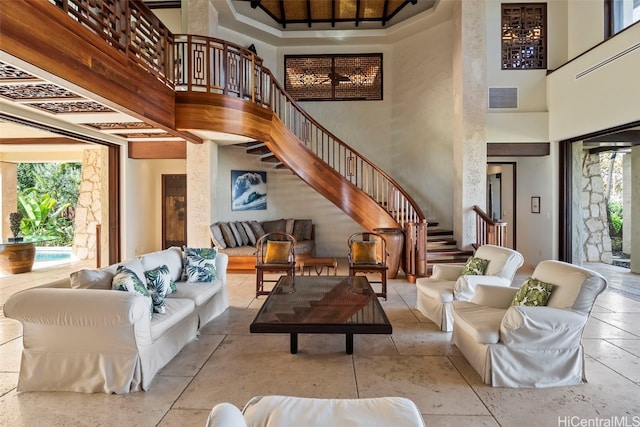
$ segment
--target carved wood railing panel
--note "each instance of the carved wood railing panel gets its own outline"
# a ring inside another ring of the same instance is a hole
[[[173,87],[173,36],[169,31],[144,3],[134,0],[48,0],[53,4],[65,11],[69,16],[105,40],[107,44],[125,54],[134,62],[144,68],[157,78],[168,86]]]
[[[507,223],[503,222],[494,222],[481,208],[474,204],[473,210],[476,214],[476,243],[477,247],[487,244],[489,244],[506,247],[507,243]]]

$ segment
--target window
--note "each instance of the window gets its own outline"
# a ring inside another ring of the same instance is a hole
[[[546,69],[547,64],[546,15],[546,3],[509,3],[501,5],[502,27],[502,70],[517,69]]]
[[[611,36],[632,25],[640,20],[640,0],[605,0],[605,19],[609,22],[605,22],[605,28],[607,28],[607,36]]]
[[[313,55],[285,55],[285,90],[297,101],[342,100],[382,100],[382,53],[373,54]]]

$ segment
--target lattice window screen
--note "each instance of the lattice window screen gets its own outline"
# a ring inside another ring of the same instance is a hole
[[[507,3],[502,5],[502,69],[546,69],[547,65],[546,14],[546,3]]]
[[[382,100],[382,54],[362,54],[358,55],[317,55],[305,56],[299,55],[285,56],[285,90],[297,101],[340,100]]]

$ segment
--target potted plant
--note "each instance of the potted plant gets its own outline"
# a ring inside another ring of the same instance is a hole
[[[13,238],[9,238],[9,242],[21,242],[23,239],[23,237],[18,237],[20,230],[20,226],[23,215],[19,212],[13,212],[9,214],[10,224],[10,229],[13,235]]]

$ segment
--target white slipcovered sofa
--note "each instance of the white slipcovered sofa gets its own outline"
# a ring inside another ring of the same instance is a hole
[[[417,300],[416,308],[426,317],[435,323],[443,331],[449,332],[453,330],[453,318],[451,312],[451,303],[455,300],[470,301],[475,294],[478,284],[500,286],[510,286],[517,271],[524,263],[524,258],[520,253],[512,249],[491,245],[483,245],[476,250],[474,257],[489,260],[485,273],[481,275],[461,275],[464,265],[444,264],[434,264],[432,276],[425,278],[416,279]]]
[[[221,403],[214,406],[208,418],[206,427],[290,427],[294,426],[315,427],[396,427],[426,427],[423,418],[415,405],[410,399],[399,397],[387,397],[356,399],[330,399],[308,398],[285,396],[259,396],[251,398],[241,411],[235,406],[229,403]]]
[[[197,284],[182,282],[183,256],[181,248],[170,248],[154,252],[120,263],[131,269],[144,272],[166,264],[177,291],[165,297],[165,314],[154,313],[151,317],[148,298],[136,293],[111,290],[111,280],[118,264],[95,270],[83,270],[73,273],[71,278],[16,293],[4,304],[5,316],[20,321],[23,326],[23,348],[17,391],[59,391],[125,393],[148,389],[157,371],[165,365],[189,342],[196,338],[199,328],[226,310],[229,304],[226,276],[228,256],[218,253],[215,259],[216,280]]]
[[[504,387],[552,387],[578,384],[586,380],[584,369],[584,352],[581,340],[588,318],[597,297],[607,286],[605,278],[591,270],[563,262],[548,260],[540,263],[532,274],[532,278],[553,285],[549,300],[545,306],[531,306],[511,305],[518,288],[486,286],[479,286],[475,297],[470,301],[454,301],[451,306],[454,319],[452,341],[461,351],[467,360],[480,375],[484,383]]]

